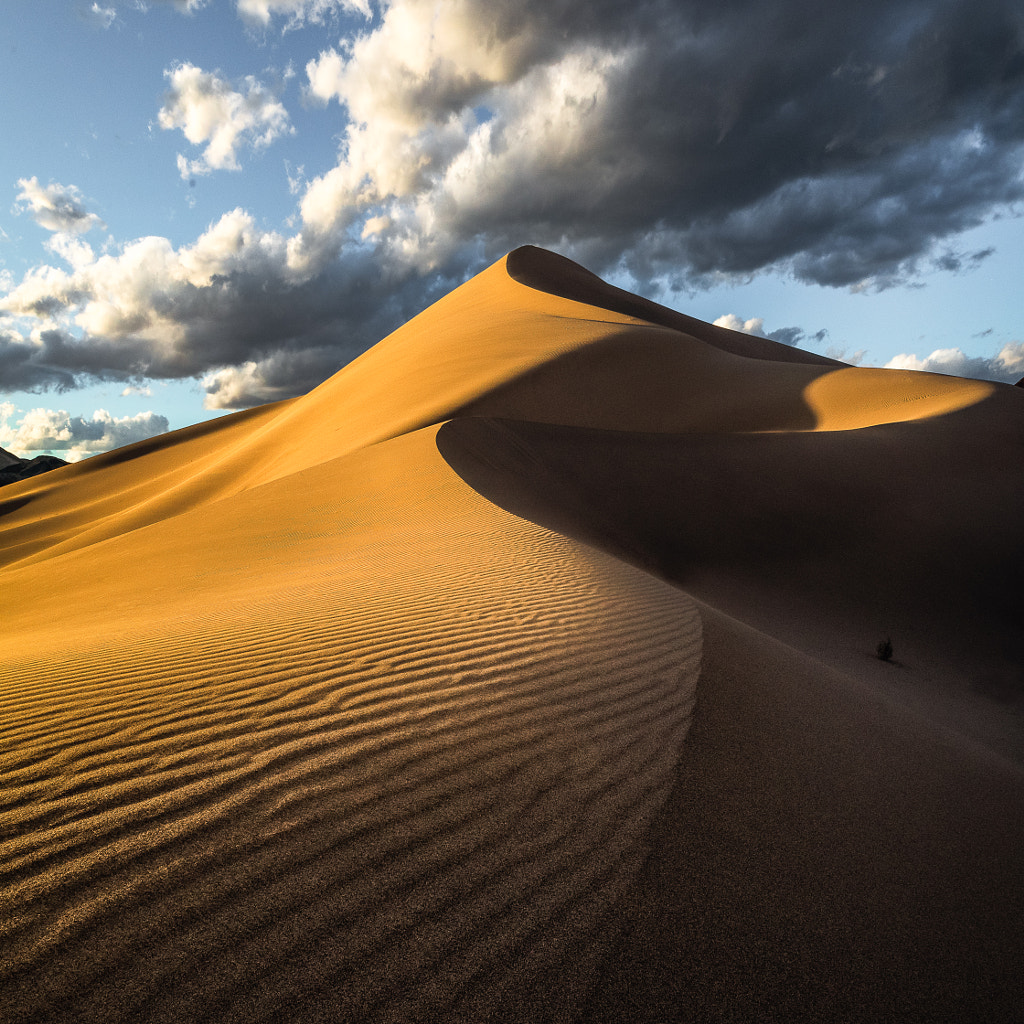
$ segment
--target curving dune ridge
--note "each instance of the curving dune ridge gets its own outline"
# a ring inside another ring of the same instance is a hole
[[[0,585],[7,639],[0,674],[0,1021],[1014,1020],[1023,999],[1020,867],[1024,793],[1019,591],[1024,549],[1012,511],[1024,502],[1024,395],[1016,388],[931,374],[860,369],[702,323],[613,288],[564,258],[527,246],[460,287],[306,396],[176,432],[5,488],[0,503]],[[872,657],[881,636],[892,635],[895,664]]]

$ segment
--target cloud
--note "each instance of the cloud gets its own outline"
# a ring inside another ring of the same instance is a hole
[[[44,453],[57,454],[69,461],[78,461],[88,455],[116,448],[166,432],[169,426],[167,418],[151,411],[118,418],[102,409],[95,411],[90,419],[70,415],[67,411],[38,408],[27,411],[15,424],[10,422],[16,411],[12,403],[1,403],[0,408],[0,447],[25,455]]]
[[[332,170],[310,181],[300,205],[303,231],[295,247],[297,262],[343,235],[359,221],[388,226],[382,237],[388,260],[429,272],[456,255],[460,247],[486,233],[496,254],[525,237],[550,245],[560,206],[569,209],[578,203],[592,143],[606,128],[610,95],[637,59],[633,49],[580,46],[558,55],[536,29],[503,28],[496,12],[481,12],[473,3],[454,4],[432,20],[433,5],[410,2],[388,8],[382,27],[356,41],[348,61],[329,51],[306,67],[312,94],[325,102],[333,97],[344,103],[351,119],[342,144],[343,158]],[[494,42],[473,59],[455,64],[474,33]],[[391,66],[383,76],[374,68],[389,53]],[[533,66],[530,59],[543,52],[553,59]]]
[[[926,272],[967,273],[990,254],[958,245],[959,234],[996,216],[1013,215],[1024,194],[1024,9],[1012,0],[873,0],[837,8],[804,0],[710,4],[689,0],[470,0],[389,0],[372,5],[338,0],[238,0],[238,13],[255,24],[329,22],[346,36],[324,40],[304,65],[306,97],[340,145],[333,163],[287,175],[299,205],[289,230],[263,230],[246,210],[228,211],[190,245],[155,237],[138,238],[97,256],[82,245],[52,242],[65,267],[36,266],[0,296],[4,328],[0,364],[13,379],[62,388],[86,377],[205,377],[210,405],[232,407],[301,392],[503,252],[527,241],[555,249],[635,290],[663,294],[772,272],[827,286],[869,290],[905,286]],[[171,90],[160,113],[163,127],[182,130],[203,153],[180,158],[182,175],[238,166],[244,149],[265,146],[292,127],[279,100],[253,78],[232,84],[187,63],[168,72]],[[789,344],[821,342],[826,335],[788,326],[765,335]]]
[[[82,267],[93,261],[95,257],[92,247],[82,239],[70,233],[57,232],[45,243],[45,247],[74,267]]]
[[[792,326],[777,329],[768,335],[771,339],[790,346],[807,347],[812,344],[820,344],[826,340],[828,333],[826,329],[821,329],[816,332],[809,334],[799,327]]]
[[[800,327],[794,326],[779,328],[769,332],[765,331],[763,318],[757,317],[745,320],[736,314],[728,313],[717,318],[713,323],[730,330],[770,339],[789,346],[799,346],[806,347],[813,344],[820,344],[828,338],[828,330],[822,329],[810,334]]]
[[[400,0],[383,5],[381,21],[375,29],[358,35],[344,47],[344,55],[331,48],[307,65],[310,95],[324,102],[335,99],[347,106],[354,121],[363,124],[385,122],[415,129],[430,121],[442,121],[497,85],[511,84],[525,75],[541,56],[557,57],[557,49],[545,40],[545,17],[536,17],[526,8],[521,17],[507,1],[485,6],[475,0],[454,0],[442,6],[427,0]]]
[[[735,314],[729,313],[721,316],[713,321],[714,325],[726,328],[730,330],[766,338],[763,318],[752,318],[745,320]]]
[[[825,350],[825,355],[829,358],[852,365],[862,365],[867,354],[867,349],[854,350],[852,351],[846,347],[841,345],[831,345]]]
[[[824,328],[811,334],[799,327],[781,327],[771,331],[765,331],[764,316],[753,316],[749,319],[744,319],[734,313],[726,313],[715,320],[715,326],[727,328],[731,331],[738,331],[743,334],[753,334],[760,338],[766,338],[784,345],[799,345],[805,348],[809,345],[819,345],[828,337],[828,333]]]
[[[205,376],[202,381],[206,394],[204,404],[207,409],[239,409],[291,397],[296,393],[296,381],[306,381],[309,389],[337,370],[337,357],[333,347],[295,352],[279,352],[259,361],[250,360],[239,366],[227,367]]]
[[[79,348],[80,359],[88,347],[98,359],[105,343],[121,354],[109,368],[133,371],[136,364],[127,356],[134,351],[143,362],[139,372],[173,373],[174,360],[184,359],[195,373],[187,352],[187,325],[215,321],[236,308],[247,281],[268,286],[285,271],[285,239],[276,233],[257,231],[252,217],[238,208],[222,216],[192,245],[175,250],[167,239],[155,236],[139,239],[123,247],[118,254],[106,254],[68,272],[45,266],[29,273],[0,303],[0,309],[15,315],[64,322],[96,341],[90,346],[69,343],[65,349]]]
[[[975,269],[986,259],[995,253],[994,247],[989,247],[970,253],[959,252],[949,249],[933,259],[933,264],[937,269],[953,273],[967,272]]]
[[[463,0],[439,7],[424,0],[393,0],[375,27],[308,62],[308,95],[343,104],[351,118],[336,168],[310,181],[301,210],[308,235],[343,234],[365,215],[389,217],[391,254],[428,265],[485,236],[495,253],[525,239],[564,248],[602,271],[616,265],[637,283],[709,284],[720,278],[776,270],[815,283],[865,290],[899,286],[924,269],[968,270],[989,253],[960,254],[942,243],[1024,196],[1023,14],[1011,3],[868,3],[836,15],[799,0],[770,5],[639,2],[628,10],[612,3],[497,4]]]
[[[103,7],[98,2],[94,2],[84,15],[91,22],[104,29],[108,29],[116,19],[117,15],[116,7]]]
[[[918,370],[1013,383],[1024,377],[1024,342],[1010,342],[991,358],[967,356],[960,348],[937,349],[923,359],[914,354],[899,354],[886,364],[886,368]]]
[[[357,12],[367,18],[371,17],[371,10],[369,0],[236,0],[236,7],[240,16],[247,21],[265,26],[269,24],[275,15],[282,15],[289,18],[285,28],[295,28],[307,22],[322,23],[328,16],[343,11]]]
[[[34,337],[26,338],[17,332],[0,328],[0,380],[5,391],[36,391],[47,390],[66,391],[77,386],[76,371],[50,365],[45,360],[45,345],[42,341],[42,331],[37,331]]]
[[[209,0],[148,0],[149,4],[154,2],[160,5],[169,6],[182,13],[190,13],[205,7]],[[134,0],[134,5],[142,10],[146,10],[147,0]]]
[[[1020,168],[1024,147],[1019,140],[1008,146],[977,142],[973,129],[960,134],[940,137],[873,161],[868,166],[785,182],[768,195],[715,216],[697,215],[686,230],[656,230],[647,240],[660,253],[651,265],[663,274],[670,259],[688,267],[692,279],[705,284],[729,276],[747,276],[770,269],[787,272],[802,281],[863,291],[889,288],[912,281],[941,238],[982,224],[988,214],[1024,197]],[[928,260],[935,269],[953,271],[973,268],[992,252],[988,250],[966,257],[946,252]]]
[[[18,180],[17,185],[20,189],[16,201],[16,208],[27,210],[38,224],[47,230],[68,235],[82,234],[96,227],[104,227],[103,221],[95,214],[86,210],[80,191],[74,186],[66,186],[54,183],[43,187],[35,176]]]
[[[228,377],[211,377],[213,407],[228,407],[228,396],[289,397],[307,390],[460,281],[437,274],[430,280],[408,272],[383,276],[380,267],[363,248],[334,255],[313,274],[298,274],[291,269],[288,239],[279,233],[260,231],[249,214],[239,208],[220,217],[194,244],[174,248],[168,239],[156,236],[139,239],[70,270],[39,266],[0,300],[0,312],[12,326],[0,333],[0,380],[5,388],[67,390],[85,379],[136,380],[144,378],[179,379],[252,364],[245,387],[228,383]],[[37,324],[24,334],[13,325],[33,321]]]
[[[239,170],[238,152],[244,146],[256,149],[267,147],[276,139],[293,131],[286,109],[270,91],[250,75],[242,81],[242,91],[236,91],[215,73],[206,72],[190,63],[182,63],[164,73],[172,85],[157,116],[163,130],[181,129],[188,141],[196,145],[207,143],[199,159],[191,160],[179,154],[178,168],[182,178],[187,180],[194,175],[208,174],[215,169]]]
[[[104,29],[108,29],[117,19],[117,8],[127,6],[136,11],[146,12],[151,5],[169,7],[183,14],[189,14],[205,6],[210,0],[108,0],[106,5],[96,2],[82,7],[81,16],[87,21]]]

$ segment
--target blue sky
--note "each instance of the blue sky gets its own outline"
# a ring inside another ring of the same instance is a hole
[[[5,0],[1,6],[0,206],[0,445],[23,455],[45,451],[74,459],[238,408],[303,393],[442,294],[520,243],[557,249],[617,283],[689,313],[868,365],[919,367],[1012,381],[1024,375],[1024,327],[1019,299],[1024,258],[1024,18],[1019,3],[887,0],[839,7],[791,1],[644,0],[628,5],[608,0],[205,0]]]

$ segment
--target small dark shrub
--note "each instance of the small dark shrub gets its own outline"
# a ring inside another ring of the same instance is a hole
[[[893,646],[890,638],[886,637],[876,645],[876,654],[879,659],[887,662],[891,660],[893,655]]]

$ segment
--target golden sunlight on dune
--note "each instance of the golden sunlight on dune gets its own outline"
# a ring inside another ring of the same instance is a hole
[[[996,388],[992,383],[917,371],[851,367],[818,376],[806,386],[804,398],[815,415],[817,430],[846,430],[941,416],[964,409],[990,396]]]
[[[1024,1001],[1020,824],[1024,819],[1024,738],[1019,596],[1024,550],[1014,509],[1024,507],[1024,392],[1006,386],[912,372],[861,369],[703,323],[613,288],[560,256],[524,247],[452,292],[307,395],[173,433],[6,487],[0,495],[0,579],[6,639],[0,678],[0,1021],[422,1021],[1013,1020]],[[892,660],[874,656],[881,638],[892,638]]]
[[[32,631],[20,620],[21,654],[8,662],[4,707],[6,836],[0,901],[12,911],[0,927],[28,1017],[60,1002],[74,1019],[197,1018],[217,1006],[217,1019],[262,1019],[283,1001],[305,1008],[333,988],[337,1012],[368,1020],[474,1002],[481,977],[514,991],[537,970],[553,970],[558,946],[573,948],[608,915],[644,856],[644,827],[665,795],[691,708],[700,648],[697,609],[685,596],[646,575],[500,511],[473,493],[443,464],[427,429],[307,473],[9,576],[19,605],[30,586],[47,627]],[[215,971],[179,974],[197,955],[218,960]],[[140,562],[143,576],[101,569]],[[65,607],[69,592],[88,597],[82,609]],[[558,968],[570,979],[580,968],[573,956]],[[140,942],[148,955],[127,969]]]

